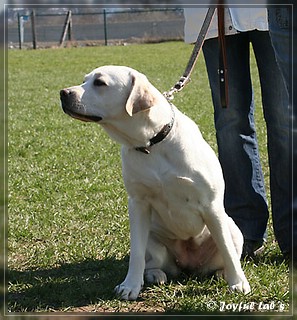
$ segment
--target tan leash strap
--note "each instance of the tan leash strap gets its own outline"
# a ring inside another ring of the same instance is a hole
[[[190,58],[183,75],[177,83],[167,92],[163,93],[165,97],[169,100],[171,100],[174,98],[173,94],[182,90],[186,84],[190,81],[190,76],[196,63],[205,39],[208,30],[215,12],[216,8],[217,7],[212,7],[208,9],[206,16],[201,29],[198,36],[193,50]]]

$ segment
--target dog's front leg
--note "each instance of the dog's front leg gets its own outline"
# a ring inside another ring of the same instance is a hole
[[[237,253],[227,221],[228,221],[228,217],[221,202],[217,203],[212,203],[208,208],[207,213],[203,217],[206,224],[211,233],[222,256],[224,261],[224,275],[231,289],[242,292],[246,294],[250,292],[250,286],[241,267],[240,263],[240,259]]]
[[[145,259],[145,255],[149,232],[150,232],[151,214],[149,205],[146,201],[137,199],[129,198],[129,209],[130,231],[130,257],[128,273],[123,283],[119,285],[115,288],[116,293],[121,299],[128,300],[136,300],[143,285],[144,279]]]

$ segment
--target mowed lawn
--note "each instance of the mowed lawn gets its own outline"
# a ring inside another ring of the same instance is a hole
[[[112,289],[124,279],[127,271],[129,255],[129,225],[127,209],[127,197],[121,174],[120,146],[111,140],[98,125],[73,120],[62,112],[59,99],[59,89],[81,83],[85,74],[98,66],[109,64],[130,66],[146,74],[152,83],[162,92],[169,89],[182,75],[191,51],[192,47],[181,42],[124,46],[94,47],[13,51],[8,51],[8,120],[8,212],[8,271],[6,275],[8,290],[6,297],[7,312],[49,312],[53,311],[72,312],[161,312],[203,314],[234,312],[269,313],[292,312],[290,288],[292,284],[288,265],[283,261],[272,231],[271,220],[268,229],[268,243],[262,256],[255,261],[244,261],[243,266],[253,291],[245,296],[239,293],[230,293],[224,280],[184,274],[165,285],[145,287],[137,301],[133,302],[120,301],[115,296]],[[216,142],[213,121],[213,111],[208,81],[202,54],[195,68],[192,80],[182,92],[176,95],[174,102],[177,107],[197,122],[206,140],[216,151]],[[269,171],[266,150],[266,131],[261,109],[260,89],[254,58],[252,57],[253,80],[255,85],[255,97],[257,105],[257,126],[263,167],[269,196]]]

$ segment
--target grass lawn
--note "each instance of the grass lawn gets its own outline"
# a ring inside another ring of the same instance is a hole
[[[244,269],[253,291],[247,297],[239,293],[230,293],[224,280],[196,277],[183,274],[177,279],[171,279],[167,285],[146,287],[136,302],[123,302],[115,298],[113,288],[124,279],[128,268],[129,248],[129,226],[127,210],[127,197],[121,177],[120,146],[110,140],[99,126],[74,120],[64,114],[60,108],[59,89],[82,82],[85,73],[100,65],[113,64],[130,66],[146,74],[152,83],[162,92],[169,89],[179,78],[183,72],[192,47],[181,42],[123,46],[15,51],[8,51],[8,99],[9,103],[8,156],[8,262],[8,271],[6,275],[8,286],[6,300],[8,312],[48,312],[53,311],[72,312],[87,311],[110,312],[157,312],[206,314],[231,312],[234,306],[248,312],[274,313],[280,311],[291,312],[290,297],[290,277],[288,265],[282,261],[279,249],[275,242],[270,221],[268,232],[268,244],[262,256],[256,261],[244,261]],[[189,85],[175,97],[174,104],[197,122],[204,137],[215,150],[216,145],[211,97],[202,54]],[[257,125],[264,172],[269,195],[269,171],[266,150],[266,133],[261,108],[260,94],[254,58],[252,59],[253,79],[256,86],[255,96],[257,105]]]

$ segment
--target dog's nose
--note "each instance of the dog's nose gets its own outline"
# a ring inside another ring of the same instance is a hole
[[[71,94],[71,91],[67,89],[62,89],[60,92],[60,96],[61,98],[65,98]]]

